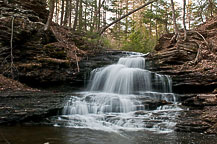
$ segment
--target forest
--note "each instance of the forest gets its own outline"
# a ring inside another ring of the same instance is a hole
[[[57,0],[48,1],[50,12],[50,18],[57,24],[68,27],[73,31],[85,33],[91,37],[97,36],[97,34],[104,32],[103,36],[104,40],[108,47],[111,47],[115,49],[119,49],[131,51],[146,52],[152,51],[158,40],[162,35],[178,31],[179,30],[190,30],[203,23],[207,20],[215,16],[217,10],[216,6],[217,2],[214,0],[183,0],[175,1],[157,0],[153,1],[137,0],[79,0],[73,1]],[[128,16],[115,23],[107,29],[102,29],[112,22],[147,3],[150,2],[143,9]]]
[[[217,0],[212,0],[0,0],[0,143],[7,144],[13,143],[18,144],[87,144],[104,144],[185,143],[202,143],[216,144],[217,126]]]

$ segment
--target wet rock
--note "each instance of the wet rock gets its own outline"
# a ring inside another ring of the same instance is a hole
[[[180,131],[186,131],[190,132],[191,131],[207,133],[217,134],[216,123],[217,125],[217,101],[216,94],[199,94],[194,97],[189,98],[185,100],[184,99],[183,105],[185,105],[189,107],[190,108],[188,111],[182,112],[184,113],[180,116],[180,120],[177,125],[177,130]]]
[[[176,129],[177,131],[181,131],[192,132],[192,131],[206,133],[213,134],[217,134],[216,123],[217,125],[217,107],[215,106],[206,106],[202,109],[192,109],[188,111],[183,112],[177,125],[176,124]]]
[[[76,74],[75,78],[73,82],[74,83],[80,84],[80,86],[84,86],[88,81],[90,76],[90,72],[95,69],[98,68],[99,68],[115,63],[117,63],[120,57],[123,57],[128,55],[128,53],[123,51],[115,50],[105,50],[107,51],[103,51],[93,54],[95,55],[90,55],[83,59],[79,62],[80,70],[80,72]]]
[[[183,102],[183,105],[190,106],[202,107],[207,106],[216,106],[217,104],[217,95],[215,94],[199,94],[195,97],[193,97],[188,99]]]
[[[33,92],[35,93],[29,92],[1,92],[0,95],[0,124],[11,124],[23,122],[39,122],[48,117],[58,115],[58,113],[62,111],[64,101],[65,101],[70,94],[64,93],[43,92]]]
[[[176,125],[177,131],[192,132],[203,132],[207,130],[210,126],[208,123],[202,121],[198,121],[196,122],[188,122],[184,123],[184,122],[180,124]]]
[[[206,133],[215,134],[217,134],[217,106],[206,106],[203,110],[202,115],[200,117],[202,120],[210,124],[210,126],[206,131]]]
[[[169,102],[165,100],[158,100],[160,101],[156,100],[143,100],[142,103],[144,105],[145,109],[151,110],[155,110],[156,108],[160,106],[172,104],[172,102]]]
[[[214,17],[198,27],[197,29],[188,32],[188,37],[186,41],[183,41],[183,32],[181,32],[177,41],[171,42],[172,34],[163,35],[159,40],[159,44],[155,48],[156,51],[148,55],[147,58],[148,69],[160,73],[170,75],[173,81],[173,92],[177,93],[180,102],[190,110],[185,111],[180,115],[180,119],[177,125],[177,130],[182,131],[186,131],[190,132],[192,131],[208,133],[216,133],[216,114],[212,111],[216,111],[217,101],[216,95],[217,81],[217,59],[216,48],[217,39],[216,35],[217,31],[217,17]],[[200,48],[200,54],[198,52]]]
[[[137,111],[133,114],[138,115],[145,115],[149,113],[145,111],[144,111]]]
[[[217,18],[215,17],[199,27],[196,31],[188,31],[188,39],[185,41],[183,41],[183,34],[181,31],[178,41],[174,42],[170,41],[173,35],[169,34],[163,35],[159,40],[158,44],[155,49],[157,51],[152,53],[147,56],[148,69],[161,73],[166,74],[171,76],[173,80],[173,92],[182,94],[189,93],[205,93],[212,92],[217,86],[217,65],[216,67],[217,57],[216,53],[213,49],[217,49],[216,45],[215,45],[217,41],[216,36],[212,33],[217,33],[217,29],[216,21],[217,23]],[[199,57],[196,58],[198,52],[199,46],[201,50]],[[203,38],[207,39],[205,42]],[[202,39],[201,34],[203,37]]]

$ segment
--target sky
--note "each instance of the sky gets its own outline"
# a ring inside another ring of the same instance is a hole
[[[173,0],[177,2],[181,5],[183,4],[183,0]],[[187,2],[189,0],[186,0],[186,4]]]

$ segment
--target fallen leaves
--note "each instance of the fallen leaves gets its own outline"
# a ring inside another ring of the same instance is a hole
[[[7,78],[0,74],[0,91],[12,90],[13,91],[39,91],[39,90],[31,88],[23,84],[22,84],[19,82],[15,80]]]

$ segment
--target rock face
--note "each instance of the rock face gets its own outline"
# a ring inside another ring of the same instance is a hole
[[[2,64],[0,72],[7,75],[11,72],[7,71],[11,68],[11,45],[13,49],[12,52],[13,64],[14,64],[12,68],[15,76],[20,77],[22,82],[23,73],[23,69],[30,69],[32,67],[36,68],[44,65],[37,60],[44,57],[43,46],[48,43],[56,41],[54,37],[51,32],[43,32],[44,23],[42,22],[46,21],[47,16],[48,12],[46,10],[46,3],[43,1],[37,0],[33,2],[28,0],[24,0],[18,1],[15,0],[7,5],[5,5],[0,1],[0,19],[1,17],[0,26],[0,51],[1,55],[0,60]],[[41,8],[40,12],[36,9]]]
[[[62,112],[61,111],[63,107],[63,104],[69,94],[65,93],[41,92],[33,92],[35,93],[29,92],[0,92],[0,124],[12,124],[22,122],[30,122],[28,121],[36,122],[40,123],[43,119],[48,117],[58,115],[58,112]]]
[[[183,115],[180,116],[180,120],[177,126],[177,131],[193,131],[211,133],[217,133],[216,124],[217,126],[217,116],[215,112],[217,104],[216,92],[217,84],[217,34],[217,16],[194,30],[188,31],[188,36],[186,41],[184,41],[184,35],[182,31],[176,41],[171,41],[173,35],[169,34],[165,35],[159,39],[159,43],[156,47],[156,51],[148,56],[147,59],[149,65],[149,69],[156,72],[166,74],[171,76],[173,80],[173,91],[178,94],[179,94],[179,98],[183,105],[189,107],[188,111],[183,112]]]
[[[129,53],[117,50],[105,50],[107,51],[102,51],[98,53],[91,55],[83,59],[79,62],[80,70],[80,72],[76,74],[76,78],[71,82],[74,83],[81,84],[80,86],[82,86],[82,84],[85,84],[87,83],[89,79],[90,73],[93,69],[102,67],[118,62],[119,58],[125,56],[129,55],[127,54]]]
[[[70,33],[72,32],[66,28],[53,24],[53,25],[50,31],[44,31],[43,29],[49,12],[46,9],[46,2],[43,0],[15,0],[7,5],[0,1],[0,55],[0,60],[1,65],[0,68],[0,73],[11,78],[13,76],[21,82],[33,87],[51,87],[55,85],[70,84],[73,86],[83,86],[87,74],[93,69],[116,61],[118,56],[123,54],[121,51],[107,51],[95,53],[85,51],[92,49],[96,49],[93,44],[86,42],[83,34]],[[12,43],[12,49],[13,64],[11,68],[11,41]],[[66,40],[68,42],[62,42]]]
[[[191,31],[188,32],[188,40],[184,41],[183,33],[181,33],[177,42],[171,42],[172,35],[164,35],[161,39],[160,37],[159,43],[156,47],[156,52],[148,56],[150,67],[149,69],[157,72],[167,74],[171,76],[173,80],[173,88],[174,92],[179,93],[199,93],[210,92],[214,90],[217,86],[217,68],[216,64],[217,60],[217,45],[216,47],[217,39],[216,35],[217,31],[217,26],[216,24],[217,18],[215,18],[197,30]],[[212,29],[209,28],[212,26]]]

